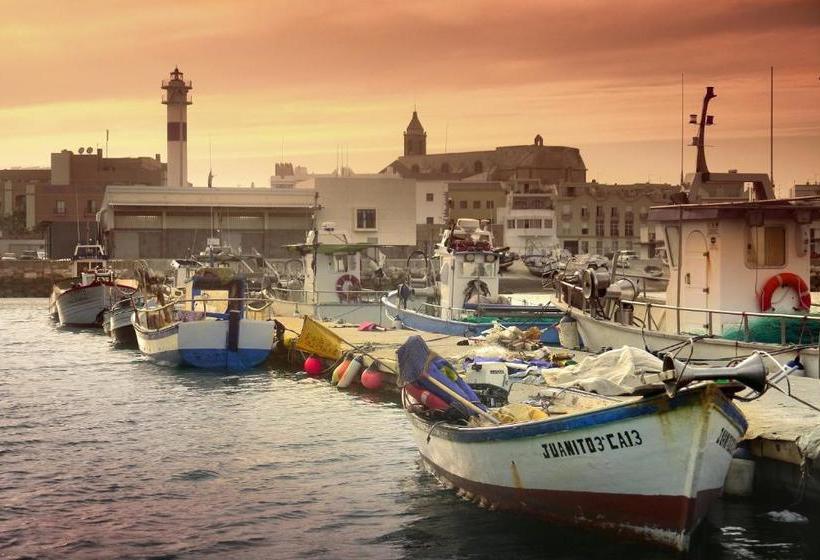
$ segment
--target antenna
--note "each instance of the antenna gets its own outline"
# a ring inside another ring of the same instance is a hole
[[[105,155],[107,159],[109,156],[109,129],[106,129],[106,136],[105,151]]]
[[[772,65],[770,68],[770,181],[774,190],[773,165],[773,84],[774,68]]]
[[[682,71],[681,76],[681,133],[680,156],[680,185],[683,186],[684,174],[684,74]]]

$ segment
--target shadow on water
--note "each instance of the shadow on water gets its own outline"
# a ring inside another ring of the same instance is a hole
[[[556,559],[623,558],[646,560],[677,558],[692,560],[733,559],[779,559],[820,558],[820,516],[815,512],[801,512],[808,517],[808,522],[780,522],[769,516],[770,512],[784,510],[784,505],[769,502],[725,499],[719,501],[693,536],[690,550],[683,554],[636,542],[623,541],[603,534],[571,527],[552,524],[514,513],[488,510],[458,496],[454,490],[448,489],[427,472],[419,459],[418,472],[404,480],[407,523],[401,529],[382,536],[377,542],[389,543],[400,549],[406,558],[449,559],[453,558],[492,559],[509,557],[518,560],[542,558]]]

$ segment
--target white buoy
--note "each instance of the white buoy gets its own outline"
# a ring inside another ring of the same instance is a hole
[[[348,388],[355,379],[363,367],[363,359],[361,355],[357,355],[350,363],[339,379],[338,386],[340,388]]]

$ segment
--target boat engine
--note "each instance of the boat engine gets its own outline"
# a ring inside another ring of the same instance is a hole
[[[507,365],[503,362],[477,362],[470,365],[466,372],[465,380],[471,387],[484,405],[493,408],[507,405],[510,385]]]

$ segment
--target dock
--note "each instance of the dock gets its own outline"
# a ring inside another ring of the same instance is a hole
[[[750,423],[745,438],[751,461],[754,461],[754,494],[765,494],[795,502],[809,501],[820,504],[820,413],[810,407],[775,390],[771,389],[759,399],[749,402],[735,401]],[[465,344],[466,338],[439,334],[398,329],[362,331],[355,325],[320,322],[343,341],[343,351],[365,352],[369,358],[367,364],[375,358],[384,364],[384,371],[398,372],[396,350],[412,335],[421,336],[432,350],[449,361],[456,362],[469,355],[474,355],[478,346]],[[801,377],[794,377],[789,379],[792,393],[813,406],[820,408],[820,384],[817,380]],[[293,336],[302,332],[303,317],[282,317],[278,319]],[[554,351],[571,352],[577,362],[592,354],[588,352],[555,348]],[[300,368],[305,353],[290,354],[290,364]],[[385,387],[394,391],[398,389],[395,379]]]

